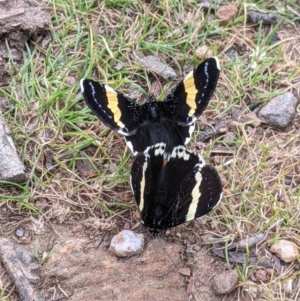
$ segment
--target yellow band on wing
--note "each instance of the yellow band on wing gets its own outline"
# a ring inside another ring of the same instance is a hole
[[[200,199],[201,194],[200,189],[200,185],[202,180],[201,169],[199,169],[195,175],[196,184],[193,189],[192,194],[192,201],[189,207],[188,212],[186,216],[186,221],[192,220],[195,219],[198,203]]]
[[[187,103],[190,108],[188,115],[190,116],[190,117],[194,115],[197,108],[196,100],[196,96],[198,92],[198,91],[195,85],[194,78],[194,71],[192,70],[186,77],[184,81],[183,82],[184,88],[187,95],[186,103]]]
[[[118,106],[118,101],[119,103],[117,92],[109,86],[107,85],[105,85],[106,95],[108,103],[107,106],[112,112],[113,114],[113,118],[115,122],[119,127],[124,128],[125,126],[120,120],[121,116],[121,112]]]

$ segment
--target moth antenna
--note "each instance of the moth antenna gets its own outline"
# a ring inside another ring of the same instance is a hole
[[[166,249],[162,243],[162,242],[159,237],[157,237],[158,241],[159,241],[162,248],[165,252],[168,257],[175,267],[177,270],[178,268],[178,267],[171,257],[168,253]]]

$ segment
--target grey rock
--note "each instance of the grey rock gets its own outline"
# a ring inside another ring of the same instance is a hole
[[[278,241],[274,243],[271,247],[270,251],[275,254],[282,260],[287,263],[293,262],[294,261],[300,258],[300,255],[297,247],[293,242],[286,240],[278,240]]]
[[[43,301],[45,300],[39,289],[39,284],[40,280],[39,273],[39,265],[38,260],[35,256],[18,245],[13,243],[9,240],[5,238],[0,238],[0,260],[3,264],[6,270],[9,277],[14,283],[19,296],[18,300],[27,301]]]
[[[152,55],[148,55],[150,56],[145,56],[141,58],[136,57],[137,62],[149,71],[154,73],[168,80],[174,80],[177,76],[174,70],[170,67],[162,63],[160,59]]]
[[[248,14],[248,15],[252,22],[256,23],[269,24],[275,24],[279,22],[279,19],[274,15],[270,13],[266,13],[255,11],[250,11]]]
[[[118,256],[121,257],[125,257],[138,254],[143,250],[144,240],[144,236],[141,234],[137,234],[129,230],[124,230],[114,236],[111,242],[110,246],[110,250]]]
[[[213,278],[212,287],[213,290],[216,295],[226,294],[231,292],[235,287],[238,283],[238,275],[236,271],[234,270],[227,270],[217,275]]]
[[[290,92],[286,92],[285,94],[277,96],[269,101],[266,105],[262,107],[258,113],[258,117],[266,123],[270,125],[275,127],[284,128],[291,122],[292,122],[296,113],[296,109],[298,102],[297,98]]]
[[[238,54],[236,50],[234,48],[230,48],[226,51],[226,55],[234,62],[236,62],[238,58]]]
[[[0,180],[15,182],[24,182],[26,179],[25,167],[23,163],[20,159],[17,152],[11,135],[10,134],[8,125],[0,110],[0,170]]]

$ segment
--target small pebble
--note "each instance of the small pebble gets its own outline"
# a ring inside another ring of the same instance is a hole
[[[196,245],[194,248],[194,250],[198,252],[201,248],[199,245]]]
[[[119,63],[115,64],[113,68],[118,71],[122,69],[123,68],[123,64]]]
[[[217,275],[213,278],[212,287],[213,290],[216,295],[220,295],[230,293],[235,287],[238,283],[238,275],[236,271],[234,270],[229,270],[221,273]]]
[[[212,57],[212,51],[207,47],[209,46],[204,45],[203,46],[199,46],[196,50],[196,54],[198,59],[207,58]]]
[[[73,86],[77,83],[77,79],[73,76],[67,76],[66,81],[66,83],[72,86]]]
[[[179,273],[184,276],[190,276],[191,274],[191,270],[188,268],[182,268],[178,270]]]
[[[238,11],[236,7],[232,5],[224,5],[219,8],[216,15],[217,15],[218,19],[220,19],[220,24],[223,25],[227,25],[230,21],[234,20],[236,16]]]
[[[234,62],[236,62],[238,58],[238,54],[236,50],[234,48],[230,48],[226,51],[226,55]]]
[[[18,228],[20,229],[17,229],[15,233],[17,237],[23,237],[24,235],[24,230],[22,228]]]
[[[166,236],[168,236],[172,233],[170,229],[167,229],[165,233]]]
[[[286,240],[278,240],[278,241],[274,243],[271,247],[271,252],[275,254],[277,256],[282,260],[287,263],[293,262],[299,258],[299,251],[297,247],[293,242]]]
[[[290,185],[292,183],[292,179],[287,177],[285,177],[284,182],[285,180],[285,185]]]
[[[260,281],[265,282],[269,280],[268,272],[265,270],[263,269],[259,269],[254,272],[255,279],[256,281]]]
[[[288,124],[292,122],[296,113],[296,110],[298,102],[297,98],[290,92],[287,92],[274,98],[270,100],[267,104],[262,107],[258,113],[258,117],[266,123],[272,126],[281,128],[285,128]]]
[[[123,230],[112,238],[112,239],[109,250],[116,254],[117,256],[121,257],[125,257],[138,254],[143,250],[144,242],[144,238],[143,234],[137,234],[129,230]]]

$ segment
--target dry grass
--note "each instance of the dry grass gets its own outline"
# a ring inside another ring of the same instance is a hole
[[[19,75],[13,78],[10,86],[1,89],[15,106],[6,115],[14,140],[26,166],[29,178],[25,184],[3,183],[0,187],[1,236],[9,236],[23,221],[33,216],[49,221],[68,224],[83,220],[92,227],[117,231],[117,225],[135,224],[134,213],[136,208],[128,182],[132,158],[122,139],[99,123],[86,107],[78,94],[80,77],[93,77],[137,98],[144,98],[154,78],[133,61],[136,49],[145,55],[152,54],[170,63],[180,75],[197,64],[196,49],[202,45],[207,45],[214,55],[218,55],[222,69],[217,91],[208,109],[200,118],[199,124],[206,125],[230,116],[230,110],[235,106],[246,114],[256,105],[286,91],[292,91],[299,99],[300,93],[300,67],[299,60],[300,46],[299,24],[294,21],[288,22],[296,9],[299,15],[299,9],[291,2],[255,1],[259,8],[269,10],[282,18],[282,23],[275,26],[257,26],[246,22],[247,10],[252,7],[241,0],[234,3],[239,9],[237,19],[225,27],[220,25],[213,11],[205,11],[192,1],[161,1],[154,4],[129,1],[65,1],[47,1],[53,17],[53,41],[49,48],[43,49],[38,46],[33,50],[27,49],[24,65]],[[211,213],[205,226],[208,232],[220,237],[226,238],[228,242],[239,240],[258,232],[268,233],[268,240],[258,247],[260,253],[268,254],[270,244],[280,238],[286,238],[300,246],[300,135],[299,130],[300,118],[299,109],[294,122],[285,132],[249,122],[232,121],[228,134],[207,142],[201,150],[207,159],[214,148],[221,146],[238,150],[232,155],[217,155],[210,157],[224,180],[224,198],[218,209]],[[240,285],[236,292],[236,300],[299,300],[299,265],[295,264],[285,265],[282,274],[274,274],[268,283],[254,282],[252,266],[239,265]],[[78,160],[86,160],[94,166],[95,172],[90,178],[80,174],[78,170]],[[45,165],[45,149],[50,149],[53,154],[53,168],[49,171]],[[189,148],[195,148],[200,131],[196,131]],[[238,55],[234,61],[227,53],[233,47]],[[0,294],[7,295],[10,289],[0,285]],[[276,33],[280,39],[271,45],[270,40]],[[293,279],[292,291],[288,291],[286,283]],[[119,70],[114,70],[117,63],[123,67]]]

